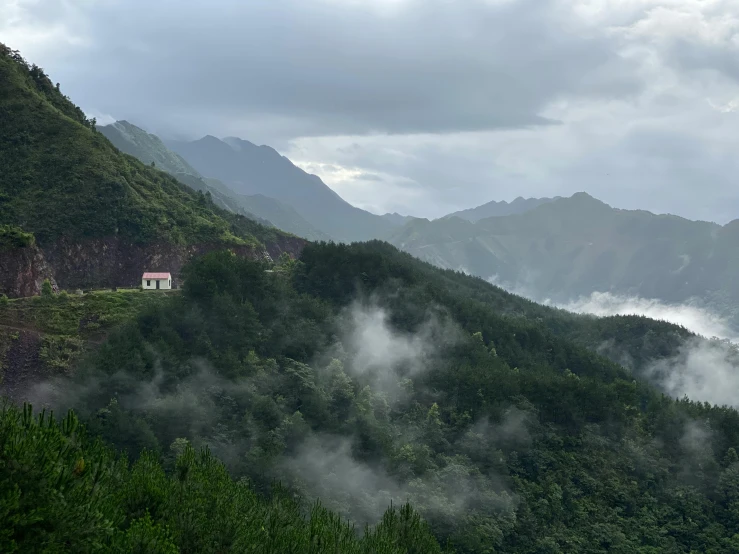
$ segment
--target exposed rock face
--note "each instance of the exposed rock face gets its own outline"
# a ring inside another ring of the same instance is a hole
[[[39,294],[44,280],[49,278],[53,285],[56,284],[51,267],[45,260],[42,252],[35,246],[0,251],[0,294],[4,294],[10,297],[21,297]]]
[[[47,278],[61,289],[71,290],[89,288],[127,287],[138,286],[143,271],[170,272],[176,284],[183,266],[190,258],[225,247],[218,243],[182,246],[166,243],[144,244],[133,244],[113,237],[104,239],[92,239],[74,242],[63,239],[42,248],[21,248],[0,253],[0,293],[12,297],[32,296],[40,293],[42,283]],[[269,244],[263,249],[246,246],[232,246],[228,248],[238,255],[252,259],[275,259],[285,251],[294,258],[299,256],[306,241],[296,237],[279,237],[277,241]]]

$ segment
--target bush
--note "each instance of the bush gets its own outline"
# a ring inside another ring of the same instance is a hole
[[[25,232],[18,227],[10,225],[0,225],[0,251],[18,248],[33,246],[35,243],[35,236],[31,233]]]

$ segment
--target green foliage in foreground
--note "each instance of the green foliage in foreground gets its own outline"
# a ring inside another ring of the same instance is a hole
[[[386,511],[381,522],[358,539],[355,529],[316,502],[307,519],[303,517],[296,502],[278,490],[269,500],[257,495],[246,482],[232,480],[223,465],[206,450],[198,452],[186,444],[177,457],[173,473],[166,474],[155,457],[146,452],[131,466],[98,441],[88,439],[72,412],[59,422],[44,411],[34,416],[29,405],[21,409],[6,406],[0,413],[0,552],[77,553],[97,552],[169,554],[237,552],[267,554],[335,554],[431,554],[442,551],[417,514],[407,505]]]
[[[224,253],[211,253],[189,265],[182,296],[146,311],[112,337],[77,375],[69,393],[92,429],[134,457],[143,449],[159,452],[165,467],[174,467],[170,447],[186,437],[199,447],[208,445],[236,476],[248,476],[261,491],[274,479],[358,521],[370,520],[392,499],[411,502],[441,540],[449,540],[461,553],[730,553],[739,548],[739,461],[739,414],[732,408],[669,399],[622,368],[565,336],[596,342],[569,316],[534,306],[468,276],[435,270],[382,243],[307,246],[298,264],[267,274],[264,266]]]

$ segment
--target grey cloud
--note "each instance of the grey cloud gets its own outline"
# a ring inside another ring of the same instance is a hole
[[[693,71],[713,70],[733,79],[739,82],[739,50],[726,44],[708,44],[686,39],[676,39],[670,50],[670,60],[681,68]]]
[[[393,14],[382,14],[369,3],[348,3],[328,1],[260,0],[249,2],[180,3],[132,1],[124,4],[100,3],[89,8],[91,46],[75,49],[53,63],[53,79],[64,81],[66,91],[84,105],[154,127],[158,131],[247,135],[255,139],[340,134],[442,132],[534,126],[553,123],[540,113],[549,102],[567,94],[613,95],[638,90],[640,84],[605,36],[588,36],[557,0],[522,0],[500,3],[477,0],[450,3],[439,0],[410,0],[397,4]]]
[[[79,3],[45,0],[43,10],[37,3],[20,0],[29,29],[62,23],[66,36],[90,39],[77,46],[74,40],[50,42],[45,49],[26,41],[35,58],[73,99],[91,113],[126,118],[158,134],[181,138],[236,135],[272,145],[293,159],[322,168],[315,171],[350,202],[379,213],[394,212],[433,218],[492,200],[511,200],[517,196],[556,196],[584,190],[616,207],[645,209],[724,223],[739,216],[739,202],[733,177],[739,170],[733,146],[737,139],[737,113],[719,113],[709,102],[722,106],[735,102],[738,73],[732,27],[736,1],[715,2],[655,0],[651,3],[604,1],[593,11],[589,2],[557,0],[374,1],[292,0],[199,3],[183,2]],[[364,174],[381,175],[382,181],[367,180]],[[10,37],[24,37],[20,27]],[[7,34],[0,16],[0,35]]]
[[[355,177],[355,179],[360,180],[367,181],[382,182],[383,178],[380,176],[375,174],[369,173],[361,173]]]

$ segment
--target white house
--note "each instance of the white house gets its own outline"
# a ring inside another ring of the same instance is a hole
[[[161,289],[168,290],[172,288],[172,282],[171,273],[144,272],[142,278],[142,287],[145,289]]]

